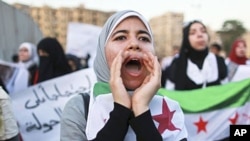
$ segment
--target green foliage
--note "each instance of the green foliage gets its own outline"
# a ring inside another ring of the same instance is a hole
[[[244,27],[242,22],[237,20],[226,20],[223,24],[221,30],[217,32],[220,36],[222,40],[223,46],[227,54],[227,56],[229,52],[232,44],[235,39],[239,38],[246,32],[246,28]]]

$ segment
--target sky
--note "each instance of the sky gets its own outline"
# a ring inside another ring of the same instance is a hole
[[[250,32],[250,0],[1,0],[10,4],[16,3],[20,3],[29,5],[34,6],[38,6],[47,5],[55,8],[62,7],[76,7],[82,4],[89,9],[93,9],[107,11],[117,11],[127,9],[132,9],[137,11],[144,15],[148,20],[155,16],[160,16],[168,12],[178,12],[184,14],[184,22],[188,22],[188,21],[196,19],[201,20],[204,24],[208,26],[214,30],[218,30],[222,28],[224,21],[229,20],[237,20],[242,22],[244,27]]]

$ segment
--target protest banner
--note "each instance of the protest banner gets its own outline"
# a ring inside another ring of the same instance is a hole
[[[166,96],[179,102],[184,113],[186,126],[188,131],[188,141],[195,141],[200,140],[205,141],[218,140],[229,136],[230,132],[229,129],[231,125],[250,124],[250,79],[247,74],[246,77],[242,77],[243,73],[239,79],[235,78],[235,82],[232,82],[222,85],[213,86],[202,89],[179,91],[168,90],[161,88],[158,92],[158,94]],[[92,68],[84,69],[64,76],[49,80],[31,87],[24,91],[12,94],[14,114],[16,115],[24,141],[60,141],[60,117],[65,104],[73,96],[82,93],[89,93],[90,89],[96,81],[96,77]],[[246,71],[240,71],[243,72],[249,73]]]
[[[20,129],[20,131],[24,141],[60,141],[60,118],[64,107],[66,103],[72,96],[77,95],[81,93],[89,93],[90,89],[96,81],[96,77],[93,69],[89,68],[90,69],[85,69],[69,74],[46,81],[30,87],[26,90],[15,93],[11,95],[13,106],[13,110],[18,122]]]
[[[88,66],[91,67],[93,66],[93,62],[96,54],[96,51],[98,40],[99,35],[101,31],[101,27],[94,25],[87,24],[81,23],[71,22],[68,24],[67,37],[66,53],[72,54],[80,58],[87,58],[88,55],[90,55],[90,57],[88,61]]]

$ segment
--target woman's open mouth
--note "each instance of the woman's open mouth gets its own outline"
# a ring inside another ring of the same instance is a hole
[[[128,74],[132,76],[139,76],[141,74],[142,68],[142,64],[140,60],[141,59],[135,58],[131,58],[133,59],[129,59],[128,62],[127,60],[124,66],[125,69]]]

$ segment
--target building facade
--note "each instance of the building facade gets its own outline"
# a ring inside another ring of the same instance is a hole
[[[66,46],[67,36],[67,31],[68,23],[71,22],[76,22],[95,25],[98,26],[103,26],[106,21],[114,12],[107,12],[96,10],[90,9],[86,9],[83,4],[78,6],[80,7],[70,8],[66,7],[56,8],[56,9],[45,5],[41,7],[29,7],[26,5],[18,4],[14,4],[15,8],[21,9],[29,14],[33,19],[39,26],[42,32],[44,37],[53,37],[57,38],[64,48],[65,50]]]
[[[163,58],[163,57],[171,55],[171,53],[174,45],[175,46],[180,46],[182,38],[182,30],[184,18],[184,15],[181,13],[177,13],[169,12],[160,16],[154,17],[149,21],[151,26],[155,42],[156,53],[159,58]]]
[[[37,23],[41,30],[44,37],[47,36],[56,37],[63,46],[65,50],[66,46],[67,36],[67,27],[69,22],[76,22],[90,24],[102,27],[106,21],[115,11],[107,12],[85,8],[84,5],[80,5],[77,7],[72,8],[66,7],[56,8],[56,9],[45,5],[41,7],[31,7],[26,5],[18,4],[14,4],[14,7],[23,11],[30,15],[35,22]],[[179,46],[180,47],[182,39],[182,30],[184,23],[184,14],[175,12],[167,12],[161,15],[151,18],[149,21],[152,29],[155,42],[156,53],[159,58],[160,59],[164,57],[172,55],[173,47]],[[222,44],[220,37],[218,34],[207,26],[207,29],[210,36],[210,43],[216,42]],[[244,37],[248,44],[250,44],[250,37],[248,32]],[[247,55],[250,56],[250,51],[248,47]]]

